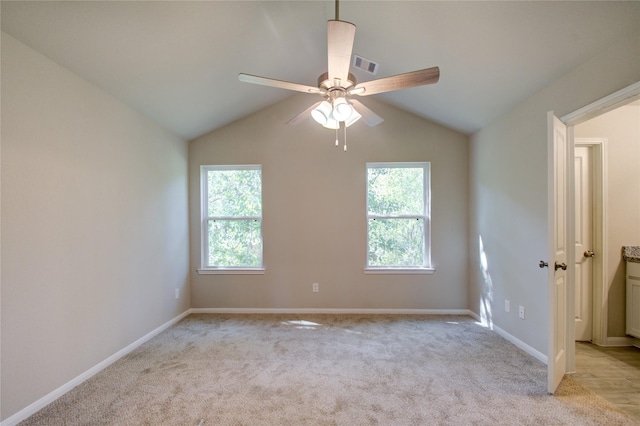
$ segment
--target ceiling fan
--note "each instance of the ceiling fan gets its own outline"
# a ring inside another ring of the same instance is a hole
[[[336,129],[336,147],[338,143],[337,132],[341,127],[345,129],[345,143],[344,148],[346,152],[346,128],[361,118],[369,126],[374,126],[384,121],[381,117],[353,97],[358,96],[366,96],[413,87],[437,83],[440,73],[438,67],[429,68],[369,81],[357,84],[354,76],[349,72],[356,28],[354,24],[339,20],[339,2],[335,1],[336,20],[328,20],[328,71],[318,78],[317,87],[242,73],[238,75],[239,81],[301,92],[321,95],[322,99],[287,122],[288,125],[294,125],[311,115],[317,122],[327,128]]]

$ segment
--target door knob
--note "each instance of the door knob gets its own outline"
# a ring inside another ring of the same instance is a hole
[[[583,253],[584,257],[590,258],[595,256],[595,254],[594,252],[590,250],[587,250]]]
[[[559,264],[558,262],[555,262],[555,270],[557,271],[559,269],[565,270],[567,269],[567,265],[564,262]]]
[[[537,265],[541,268],[543,268],[548,267],[548,263],[543,261],[544,260],[540,260],[539,265]]]

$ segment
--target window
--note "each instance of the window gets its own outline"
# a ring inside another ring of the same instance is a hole
[[[426,273],[432,273],[430,254],[430,162],[419,163],[367,163],[367,222],[368,236],[367,271],[400,271]]]
[[[202,229],[203,241],[201,273],[212,273],[216,271],[251,270],[263,270],[262,217],[262,189],[260,165],[243,165],[241,166],[201,166],[202,192]]]

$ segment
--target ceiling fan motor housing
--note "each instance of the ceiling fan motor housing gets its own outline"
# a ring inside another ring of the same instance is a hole
[[[332,89],[339,89],[340,86],[343,89],[348,89],[356,85],[356,79],[354,75],[350,73],[348,74],[349,78],[347,81],[340,81],[340,85],[337,88],[335,82],[328,79],[328,72],[325,72],[318,77],[318,87],[322,89],[326,89],[328,92]]]

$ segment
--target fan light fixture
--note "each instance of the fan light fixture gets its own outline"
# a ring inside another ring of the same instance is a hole
[[[329,121],[332,117],[332,112],[333,108],[331,104],[327,101],[322,101],[318,106],[311,111],[311,115],[316,122],[324,126],[329,125]]]
[[[323,101],[315,108],[310,112],[315,121],[323,126],[331,129],[335,129],[339,128],[340,122],[344,122],[346,127],[348,127],[357,121],[361,116],[344,97],[337,97],[331,103],[328,101]]]
[[[346,121],[345,119],[345,126],[348,127],[355,123],[357,121],[363,116],[354,109],[352,109],[352,112],[350,116]]]
[[[326,124],[323,125],[323,127],[330,129],[336,130],[340,128],[340,122],[332,118],[329,118]]]
[[[347,102],[345,98],[339,97],[334,100],[333,107],[333,111],[332,113],[334,118],[339,121],[346,121],[350,116],[353,111],[352,106]]]
[[[339,146],[339,137],[338,132],[342,126],[344,130],[344,151],[347,151],[346,134],[346,128],[352,125],[362,117],[355,109],[351,103],[346,99],[344,93],[339,90],[329,91],[328,99],[319,103],[316,107],[311,110],[311,115],[315,121],[324,127],[336,131],[336,146]]]

